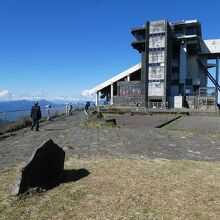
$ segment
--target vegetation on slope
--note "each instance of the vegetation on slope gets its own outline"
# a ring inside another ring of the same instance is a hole
[[[220,163],[184,161],[152,160],[126,159],[116,159],[111,157],[105,158],[95,158],[91,157],[84,159],[70,159],[66,161],[66,169],[77,169],[86,168],[90,173],[90,175],[75,182],[64,183],[53,189],[46,192],[26,194],[17,198],[9,196],[10,190],[9,185],[13,182],[18,171],[17,167],[0,174],[0,219],[218,219],[220,215],[220,199],[219,195],[220,189]]]

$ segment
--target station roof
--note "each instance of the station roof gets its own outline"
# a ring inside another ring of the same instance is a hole
[[[220,39],[210,39],[208,40],[204,40],[202,43],[202,48],[201,55],[206,55],[209,59],[213,59],[220,58]]]
[[[192,20],[184,20],[175,22],[171,22],[171,24],[177,26],[175,25],[180,25],[193,24],[200,24],[198,20],[196,19]]]
[[[207,40],[204,40],[204,52],[209,53],[220,53],[220,39],[211,39]]]
[[[141,63],[137,64],[126,70],[122,72],[110,79],[104,82],[89,90],[89,93],[90,95],[95,93],[110,85],[115,82],[116,82],[121,79],[131,74],[136,71],[141,69]]]

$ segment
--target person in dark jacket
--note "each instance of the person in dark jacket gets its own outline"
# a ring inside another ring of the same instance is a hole
[[[32,131],[35,125],[36,127],[36,131],[39,131],[39,121],[41,118],[41,113],[40,106],[38,106],[38,102],[35,102],[35,103],[31,110],[31,114],[30,116],[32,120],[32,124],[31,129]]]
[[[87,101],[84,107],[84,111],[87,116],[88,114],[88,110],[90,106],[90,101]]]

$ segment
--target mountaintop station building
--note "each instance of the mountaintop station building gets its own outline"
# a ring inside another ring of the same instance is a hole
[[[131,45],[135,49],[141,54],[141,63],[130,68],[90,90],[90,94],[96,94],[96,100],[97,106],[99,98],[105,98],[107,103],[111,105],[124,106],[142,106],[148,108],[177,108],[186,107],[198,109],[215,109],[217,105],[218,93],[220,89],[218,77],[219,73],[220,43],[220,39],[202,40],[201,23],[197,20],[189,20],[177,22],[169,22],[166,20],[159,20],[148,22],[141,28],[133,28],[130,33],[134,36],[134,40]],[[208,83],[208,77],[215,87],[207,87]],[[214,77],[209,71],[210,68],[215,68],[215,72]]]

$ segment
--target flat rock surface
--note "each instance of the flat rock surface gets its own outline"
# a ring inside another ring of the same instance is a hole
[[[147,127],[153,127],[155,128],[167,123],[172,120],[178,117],[175,115],[157,115],[159,116],[151,115],[132,115],[134,116],[126,115],[121,115],[123,116],[118,116],[114,117],[116,120],[116,124],[120,126],[138,127],[142,126]]]
[[[212,133],[220,133],[220,117],[201,116],[185,116],[187,117],[182,117],[182,118],[177,124],[173,125],[173,129],[187,130],[196,131],[207,133],[207,132]]]
[[[78,158],[80,157],[99,156],[108,156],[148,158],[152,159],[159,158],[174,160],[182,160],[186,159],[190,160],[213,161],[220,161],[220,133],[213,133],[209,134],[208,132],[213,132],[212,127],[213,123],[220,118],[203,118],[203,116],[195,116],[196,118],[188,116],[173,126],[181,130],[171,130],[147,127],[122,127],[118,128],[102,127],[91,127],[79,126],[79,122],[86,117],[83,112],[74,112],[72,116],[60,118],[51,122],[47,122],[40,124],[40,132],[30,131],[29,127],[16,132],[17,136],[12,136],[0,141],[0,171],[6,169],[15,164],[23,162],[30,157],[36,147],[41,143],[51,138],[57,144],[66,151],[66,157],[71,156]],[[207,128],[210,124],[210,129],[202,130],[187,130],[187,123],[196,126],[197,122],[199,129],[203,120],[207,122],[203,124]]]

